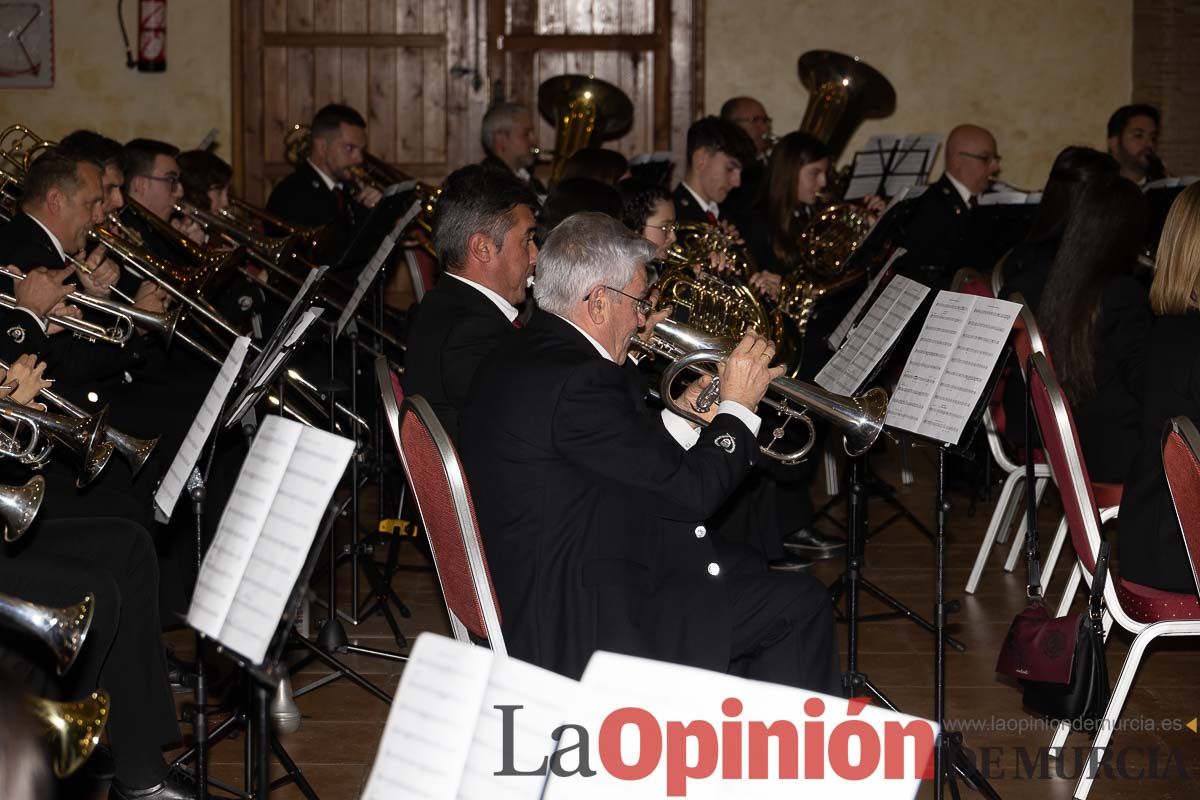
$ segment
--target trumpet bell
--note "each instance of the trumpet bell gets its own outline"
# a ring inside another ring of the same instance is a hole
[[[0,625],[33,635],[49,648],[55,655],[58,675],[63,675],[69,670],[85,640],[91,624],[95,602],[91,595],[86,595],[79,603],[61,608],[54,608],[40,605],[15,597],[0,593]]]
[[[75,702],[57,702],[42,698],[27,698],[27,707],[32,715],[43,727],[53,750],[53,769],[57,777],[64,778],[76,772],[88,759],[98,744],[108,719],[109,711],[109,696],[102,690],[97,690],[86,700]]]
[[[45,479],[38,474],[21,486],[0,486],[0,518],[4,523],[4,541],[10,543],[18,541],[31,525],[37,514],[45,494]]]
[[[835,162],[863,119],[887,117],[895,111],[896,91],[883,75],[860,59],[834,51],[812,50],[801,55],[798,61],[799,78],[811,94],[799,129],[823,141],[829,148],[831,162]]]
[[[108,428],[106,436],[107,441],[125,460],[130,466],[132,472],[135,476],[150,458],[161,437],[157,436],[150,439],[141,439],[113,428]]]

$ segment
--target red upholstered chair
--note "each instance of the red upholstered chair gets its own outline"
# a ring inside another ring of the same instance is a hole
[[[1193,576],[1200,594],[1200,432],[1188,417],[1174,417],[1164,433],[1163,448],[1163,464],[1173,503],[1191,565]]]
[[[421,246],[411,246],[404,248],[405,262],[409,272],[413,287],[415,298],[418,302],[422,299],[424,294],[436,284],[439,273],[439,265],[437,260]]]
[[[1061,496],[1072,542],[1084,580],[1090,581],[1100,544],[1102,522],[1096,494],[1089,479],[1070,409],[1062,394],[1052,369],[1044,355],[1036,353],[1030,357],[1028,372],[1032,400],[1046,455]],[[1200,595],[1165,592],[1110,576],[1104,590],[1106,634],[1112,621],[1135,635],[1086,763],[1099,763],[1117,722],[1147,645],[1160,636],[1200,636]],[[1181,469],[1176,449],[1172,448],[1170,457],[1164,454],[1165,468],[1179,480],[1181,471],[1191,481],[1187,496],[1194,498],[1200,495],[1196,482],[1195,457],[1193,453],[1190,473]],[[1093,770],[1083,769],[1073,796],[1078,800],[1086,798],[1094,778]],[[1070,730],[1069,724],[1059,727],[1051,744],[1050,758],[1059,758]],[[1187,524],[1195,522],[1196,508],[1190,507],[1187,514]],[[1068,609],[1071,595],[1067,595],[1059,609],[1060,616]]]
[[[506,651],[501,631],[500,616],[476,520],[472,498],[455,449],[427,401],[418,395],[405,399],[396,374],[388,368],[386,360],[379,358],[376,363],[376,373],[384,404],[384,410],[397,445],[401,461],[429,542],[454,636],[461,641],[471,641],[468,633],[487,640],[493,650],[503,655]]]
[[[1006,477],[967,582],[965,592],[975,593],[994,543],[1005,543],[1014,518],[1021,509],[1024,498],[1025,469],[1022,460],[1010,455],[1004,437],[1006,423],[1003,400],[1006,377],[1002,376],[998,381],[983,417],[983,424],[992,458]],[[956,273],[953,285],[955,291],[982,297],[994,297],[992,289],[976,271],[963,269]],[[1039,503],[1049,482],[1050,472],[1045,463],[1035,463],[1035,505]],[[1021,514],[1017,541],[1023,541],[1026,527],[1025,515]],[[1023,330],[1022,320],[1018,318],[1014,325],[1014,334],[1020,336]],[[1040,451],[1035,454],[1035,459],[1041,462]]]

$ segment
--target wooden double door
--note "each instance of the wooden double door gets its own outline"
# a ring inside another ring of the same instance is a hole
[[[368,122],[371,153],[424,180],[438,181],[454,168],[481,159],[480,122],[488,106],[500,98],[536,108],[537,86],[547,78],[566,73],[592,74],[623,89],[634,103],[635,121],[629,133],[607,145],[628,155],[664,149],[683,156],[686,129],[702,107],[702,74],[699,62],[703,0],[234,0],[234,158],[239,190],[253,202],[263,202],[273,183],[291,170],[284,158],[283,136],[294,122],[305,122],[325,103],[342,102],[361,110]],[[553,145],[553,129],[542,120],[538,136],[543,148]]]

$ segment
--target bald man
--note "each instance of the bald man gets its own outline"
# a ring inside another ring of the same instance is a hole
[[[1000,159],[995,138],[989,131],[976,125],[964,124],[954,128],[947,138],[945,148],[946,169],[940,179],[912,202],[916,204],[903,241],[908,253],[898,265],[898,271],[935,289],[947,289],[955,270],[968,266],[988,273],[994,264],[986,263],[988,250],[972,226],[972,210],[1000,171]]]
[[[772,121],[762,103],[753,97],[739,96],[728,100],[721,106],[720,115],[721,119],[734,123],[747,133],[755,147],[755,157],[753,161],[743,164],[740,185],[729,192],[724,204],[731,218],[743,225],[747,225],[752,206],[758,194],[773,141],[771,126]]]

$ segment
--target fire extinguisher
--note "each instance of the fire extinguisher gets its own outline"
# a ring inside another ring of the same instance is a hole
[[[137,70],[144,72],[161,72],[166,70],[167,16],[167,0],[139,0],[138,9],[138,51]]]

